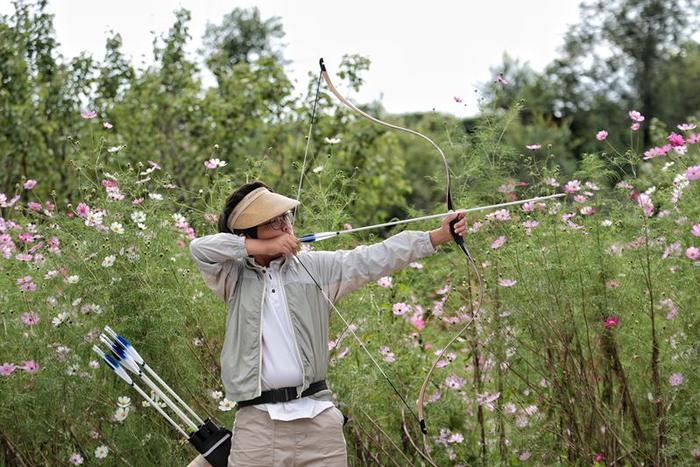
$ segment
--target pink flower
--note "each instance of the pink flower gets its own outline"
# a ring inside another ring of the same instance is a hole
[[[533,229],[540,225],[539,221],[532,220],[528,220],[523,222],[523,226],[525,230],[526,234],[530,235]]]
[[[498,278],[497,282],[499,286],[504,287],[511,287],[517,284],[517,280],[512,279]]]
[[[638,195],[637,202],[642,209],[646,217],[652,217],[654,210],[654,206],[652,202],[650,197],[646,194],[643,193]]]
[[[399,302],[401,303],[395,303],[392,308],[392,310],[393,314],[397,316],[401,316],[405,314],[410,311],[410,306],[405,303]]]
[[[82,465],[84,461],[84,459],[81,454],[77,453],[73,453],[70,457],[68,462],[74,465]]]
[[[603,322],[603,326],[606,328],[611,328],[616,327],[619,323],[619,317],[614,315],[610,315],[610,316],[606,318]]]
[[[672,387],[676,387],[682,384],[683,384],[684,380],[682,373],[674,373],[669,377],[668,381],[669,383]]]
[[[217,158],[213,158],[204,162],[205,167],[208,169],[215,169],[221,167],[227,166],[227,162],[219,159]]]
[[[529,144],[531,145],[526,145],[526,148],[530,150],[537,150],[541,148],[541,145],[539,144]]]
[[[534,211],[535,207],[533,202],[525,202],[521,207],[521,208],[525,213],[529,213]]]
[[[14,364],[6,362],[1,365],[0,366],[0,376],[8,376],[12,374],[15,370],[17,368]]]
[[[682,135],[677,134],[673,131],[668,137],[667,139],[669,143],[670,143],[672,147],[677,147],[682,146],[686,143]]]
[[[395,354],[391,351],[389,347],[385,346],[384,346],[379,349],[379,351],[383,357],[384,361],[391,363],[395,362]]]
[[[32,211],[38,212],[41,211],[42,207],[40,203],[32,201],[27,203],[27,208]]]
[[[143,203],[144,199],[145,198],[136,198],[132,200],[132,205],[139,205]]]
[[[692,226],[691,233],[692,235],[696,237],[700,237],[700,224],[695,224]]]
[[[36,374],[39,370],[39,366],[35,361],[31,360],[27,361],[24,361],[22,365],[17,368],[21,369],[30,374]]]
[[[510,83],[504,78],[502,73],[498,73],[496,77],[495,82],[496,82],[504,86],[508,85]]]
[[[693,133],[687,137],[687,144],[695,144],[699,142],[700,142],[700,133]]]
[[[377,280],[377,284],[381,287],[386,288],[390,288],[392,285],[392,278],[389,276],[384,276]]]
[[[33,291],[36,289],[36,284],[32,281],[32,277],[30,276],[25,276],[16,280],[16,284],[19,285],[21,290],[26,292]]]
[[[677,125],[677,128],[682,131],[688,131],[696,128],[696,126],[697,125],[693,124],[684,123],[682,124]]]
[[[641,113],[635,110],[632,110],[628,112],[629,118],[635,122],[642,122],[646,119],[645,118]]]
[[[581,188],[581,184],[579,180],[572,180],[568,182],[567,182],[564,188],[564,191],[569,194],[572,194],[578,192]]]
[[[631,130],[634,131],[638,131],[640,128],[640,123],[634,122],[630,127]]]
[[[493,412],[494,408],[493,402],[500,398],[500,391],[492,394],[477,394],[476,402],[481,405],[487,408],[489,410]]]
[[[343,223],[343,229],[348,230],[352,230],[353,226],[349,223],[345,223],[344,225]]]
[[[599,130],[596,135],[596,139],[599,141],[603,141],[607,138],[608,134],[608,132],[604,130]]]
[[[456,103],[463,103],[463,101],[461,97],[456,96],[454,97],[453,98]]]
[[[605,460],[605,456],[601,453],[596,453],[594,457],[594,462],[602,462]]]
[[[522,462],[529,460],[531,456],[531,452],[529,451],[523,451],[518,455],[519,460],[524,461]]]
[[[37,313],[33,312],[26,312],[21,315],[21,319],[24,324],[29,326],[33,326],[39,323],[40,319],[39,315]]]
[[[81,201],[76,208],[76,212],[79,217],[84,218],[89,214],[90,210],[89,206]]]
[[[455,375],[451,375],[446,378],[444,382],[445,386],[450,389],[459,389],[464,386],[465,382],[465,380],[464,379],[460,377]]]
[[[486,216],[486,219],[490,221],[501,221],[505,222],[511,219],[511,216],[509,211],[505,209],[500,209]],[[474,223],[472,227],[476,229],[478,223]]]
[[[502,245],[506,243],[506,238],[505,236],[501,236],[499,237],[491,243],[491,248],[493,249],[497,249],[501,247]]]
[[[103,127],[106,129],[112,129],[113,127],[113,126],[110,122],[106,121],[104,122],[103,123]]]
[[[678,313],[678,309],[675,303],[671,299],[667,298],[660,301],[659,305],[669,311],[666,316],[666,320],[672,320],[676,317]]]
[[[37,181],[33,179],[29,179],[28,181],[27,179],[23,185],[23,186],[25,189],[30,190],[34,188],[37,184]]]
[[[409,321],[416,329],[421,330],[425,328],[425,322],[421,314],[420,313],[416,313],[409,318]]]
[[[686,178],[691,181],[694,181],[700,179],[700,165],[695,165],[697,166],[692,166],[687,169],[685,173]]]
[[[687,257],[689,259],[694,261],[699,259],[700,257],[700,250],[696,247],[691,247],[687,248],[685,253]]]
[[[97,116],[97,112],[93,110],[86,110],[82,112],[81,113],[81,117],[84,119],[93,119]]]

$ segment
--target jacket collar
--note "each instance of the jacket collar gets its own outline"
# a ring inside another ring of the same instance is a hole
[[[281,270],[286,268],[290,262],[288,261],[286,257],[280,257],[270,262],[270,267],[274,267]],[[261,265],[256,262],[253,256],[246,256],[246,266],[250,268],[259,271],[264,271],[267,267]]]

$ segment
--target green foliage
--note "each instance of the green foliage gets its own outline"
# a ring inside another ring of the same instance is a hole
[[[153,44],[154,64],[138,71],[123,57],[119,33],[110,32],[103,62],[84,55],[68,59],[57,54],[52,22],[44,3],[18,2],[14,16],[0,18],[0,161],[1,225],[0,363],[37,361],[37,374],[18,369],[0,379],[0,464],[65,465],[73,452],[93,463],[95,447],[109,446],[108,465],[182,465],[194,455],[178,441],[173,431],[105,369],[90,367],[92,342],[106,323],[133,340],[153,365],[199,411],[230,427],[234,414],[220,410],[211,392],[219,389],[219,358],[226,308],[204,285],[186,250],[191,237],[213,233],[224,199],[239,185],[260,178],[288,196],[296,196],[301,176],[299,234],[362,225],[444,209],[444,166],[433,148],[421,139],[373,125],[349,112],[321,88],[314,124],[310,125],[317,81],[312,75],[305,94],[296,97],[277,43],[284,36],[279,18],[262,19],[258,11],[237,9],[208,29],[203,53],[218,85],[204,89],[196,62],[184,52],[190,39],[188,10],[176,10],[171,30]],[[435,355],[470,318],[475,320],[446,356],[428,386],[428,443],[437,464],[501,465],[525,462],[548,465],[590,464],[600,452],[609,463],[689,465],[698,446],[698,323],[694,310],[699,267],[685,253],[698,242],[689,230],[700,221],[698,182],[685,183],[679,175],[699,161],[696,144],[683,157],[670,150],[661,162],[641,159],[649,144],[663,144],[679,120],[697,113],[698,46],[681,34],[692,27],[671,2],[649,1],[634,4],[618,1],[586,9],[583,23],[569,32],[561,58],[541,75],[505,56],[502,72],[509,84],[491,83],[485,90],[481,115],[465,121],[438,114],[387,115],[378,102],[361,108],[383,120],[423,132],[443,148],[450,164],[455,201],[459,207],[495,203],[555,192],[571,175],[582,182],[585,199],[510,210],[511,220],[501,221],[492,212],[470,216],[467,240],[486,288],[457,252],[444,245],[438,254],[393,275],[391,288],[368,284],[339,304],[361,339],[408,401],[413,401]],[[412,442],[424,449],[417,424],[401,406],[340,320],[334,318],[331,384],[340,404],[353,421],[345,428],[353,464],[421,462]],[[339,89],[360,90],[368,58],[346,55],[338,69]],[[314,248],[337,249],[378,241],[396,230],[333,239]],[[632,108],[659,110],[644,121],[647,133],[629,132],[626,111]],[[646,189],[654,201],[652,217],[629,198]],[[620,53],[611,58],[590,55],[602,38]],[[118,396],[132,398],[128,418],[116,421]],[[34,312],[41,320],[33,326],[24,323],[21,314]],[[611,133],[604,143],[593,138],[602,127]],[[88,218],[77,216],[80,202],[91,207]],[[219,159],[227,163],[212,171],[203,162]],[[97,118],[81,118],[87,102]],[[37,290],[20,290],[29,275]],[[648,33],[651,50],[636,46]],[[38,179],[36,189],[22,187],[27,179]],[[671,385],[674,374],[683,374],[683,383]],[[393,311],[397,304],[407,305],[409,312]],[[604,326],[610,317],[619,317],[617,325]],[[412,228],[435,229],[433,221]],[[659,25],[646,24],[666,12]],[[650,94],[653,107],[641,107]]]

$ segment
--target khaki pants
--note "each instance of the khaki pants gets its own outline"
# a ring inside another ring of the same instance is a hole
[[[343,433],[343,415],[337,408],[333,407],[327,409],[313,418],[306,418],[289,421],[272,420],[267,412],[251,407],[244,407],[238,411],[234,424],[232,446],[228,462],[229,467],[277,466],[347,467],[346,445]]]

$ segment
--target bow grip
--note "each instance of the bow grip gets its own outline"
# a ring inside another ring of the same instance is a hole
[[[454,220],[449,223],[450,228],[450,232],[456,244],[460,246],[464,244],[464,238],[456,233],[454,229],[455,224],[459,221],[459,218],[455,218]]]

